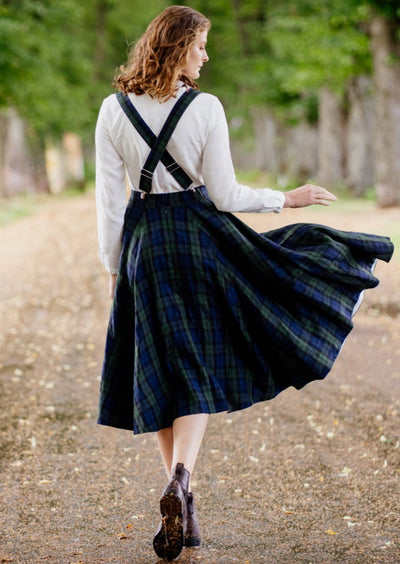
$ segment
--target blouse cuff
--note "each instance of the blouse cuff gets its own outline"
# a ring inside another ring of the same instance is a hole
[[[98,251],[98,257],[100,261],[103,265],[106,271],[110,274],[118,274],[119,270],[119,268],[112,265],[112,261],[110,257],[100,249]]]
[[[275,191],[276,201],[275,209],[273,211],[276,213],[280,213],[282,210],[284,206],[285,200],[285,195],[283,192],[279,191]]]

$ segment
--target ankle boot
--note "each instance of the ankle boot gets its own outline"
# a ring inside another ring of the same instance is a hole
[[[187,494],[187,505],[186,522],[184,544],[185,547],[199,547],[201,542],[200,531],[197,519],[195,510],[193,494],[191,492]]]
[[[180,553],[182,549],[184,541],[184,528],[186,524],[187,512],[186,499],[190,474],[184,467],[183,463],[178,463],[172,475],[171,480],[163,492],[160,501],[160,510],[162,518],[159,527],[153,540],[153,546],[156,553],[160,558],[171,560],[175,559]]]

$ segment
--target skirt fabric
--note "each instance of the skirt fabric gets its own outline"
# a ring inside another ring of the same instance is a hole
[[[324,378],[330,370],[352,326],[353,311],[362,291],[379,283],[372,273],[373,264],[378,259],[389,261],[394,247],[387,237],[341,231],[315,224],[293,224],[260,235],[231,214],[218,211],[203,188],[170,194],[149,194],[142,200],[139,193],[133,192],[126,211],[119,272],[108,329],[100,395],[99,423],[140,433],[155,431],[170,426],[175,418],[190,414],[240,410],[258,402],[270,399],[289,386],[299,389],[311,381]]]

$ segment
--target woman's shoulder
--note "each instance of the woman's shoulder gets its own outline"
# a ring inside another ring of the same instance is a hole
[[[199,94],[200,94],[197,98],[197,99],[202,101],[204,103],[202,104],[207,104],[211,106],[222,106],[222,105],[218,97],[210,93],[199,90]]]
[[[99,119],[106,119],[115,113],[115,109],[119,105],[116,94],[114,93],[104,98],[101,103],[99,110]]]
[[[206,92],[200,91],[200,95],[198,95],[195,99],[196,108],[200,111],[207,113],[209,116],[210,114],[217,115],[224,115],[224,111],[223,106],[221,102],[218,97],[212,94]]]

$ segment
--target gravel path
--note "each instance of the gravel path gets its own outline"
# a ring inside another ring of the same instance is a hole
[[[35,214],[0,229],[1,276],[0,301],[0,562],[94,564],[110,562],[126,564],[159,562],[150,545],[158,522],[158,499],[165,481],[153,434],[133,437],[130,433],[96,426],[97,397],[106,325],[110,303],[107,297],[107,279],[97,259],[93,192],[73,199],[57,199],[46,202]],[[400,313],[400,254],[388,265],[379,265],[380,287],[368,294],[356,320],[356,325],[327,381],[312,383],[300,392],[290,389],[274,400],[238,413],[212,415],[198,462],[194,485],[203,534],[203,548],[184,550],[177,563],[260,564],[400,563],[399,513]],[[400,223],[400,210],[334,212],[325,210],[287,211],[280,215],[242,216],[256,229],[265,230],[294,221],[316,221],[347,229],[382,232]]]

